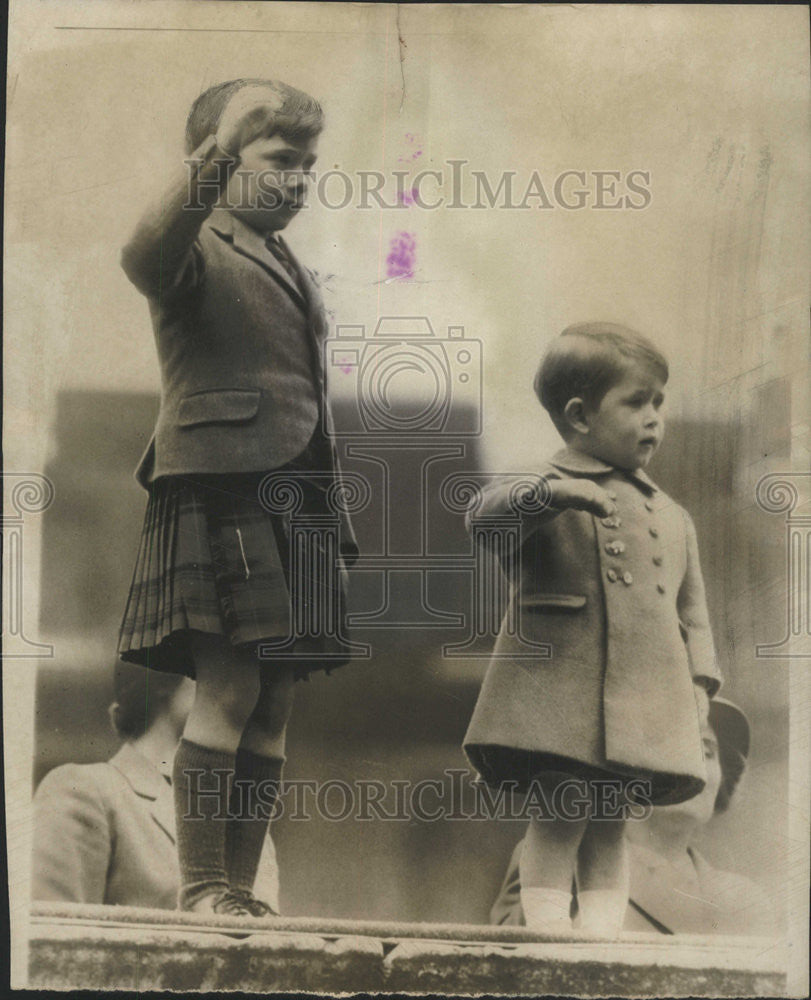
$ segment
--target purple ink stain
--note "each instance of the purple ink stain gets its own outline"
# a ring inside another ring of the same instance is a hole
[[[404,191],[398,193],[398,201],[402,204],[409,206],[415,204],[418,193],[418,188],[414,187],[410,192]]]
[[[416,261],[416,242],[414,235],[405,231],[400,231],[390,242],[390,249],[387,259],[387,277],[392,278],[413,278]]]

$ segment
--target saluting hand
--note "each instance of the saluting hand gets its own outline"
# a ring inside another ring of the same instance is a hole
[[[241,88],[234,93],[222,113],[217,131],[217,145],[225,152],[236,157],[244,147],[258,138],[271,134],[276,128],[276,117],[282,105],[282,98],[266,85],[249,84]]]

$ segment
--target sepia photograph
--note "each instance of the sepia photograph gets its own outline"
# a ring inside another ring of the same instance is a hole
[[[811,605],[811,297],[809,11],[804,5],[350,3],[180,0],[12,0],[9,10],[5,167],[2,668],[11,990],[622,997],[808,996]]]

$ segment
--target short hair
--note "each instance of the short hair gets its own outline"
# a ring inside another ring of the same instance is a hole
[[[115,666],[113,685],[115,699],[109,710],[111,724],[116,734],[122,739],[136,739],[143,735],[167,708],[172,698],[185,679],[185,675],[150,669],[145,667],[120,661]]]
[[[216,132],[224,109],[233,95],[245,86],[256,85],[265,87],[274,93],[281,102],[275,120],[272,134],[278,134],[289,141],[301,141],[316,137],[324,128],[324,116],[320,104],[311,96],[280,81],[258,78],[240,78],[221,83],[211,87],[197,97],[192,106],[186,122],[186,151],[191,154],[209,136]]]
[[[613,323],[589,322],[569,326],[552,343],[542,359],[534,379],[534,391],[558,429],[564,436],[568,429],[563,412],[570,399],[580,396],[591,408],[597,408],[608,390],[620,381],[632,365],[640,364],[650,368],[665,384],[669,376],[668,361],[650,340],[630,328]]]

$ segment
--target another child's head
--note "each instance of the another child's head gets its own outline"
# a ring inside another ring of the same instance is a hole
[[[664,426],[660,410],[669,373],[667,360],[648,339],[626,327],[609,323],[594,322],[570,326],[552,343],[539,366],[534,383],[535,392],[569,446],[621,468],[631,469],[646,466],[661,440]]]
[[[137,665],[119,661],[115,666],[113,683],[114,701],[109,707],[109,717],[114,731],[122,740],[134,740],[140,738],[157,723],[162,721],[170,726],[180,737],[193,701],[195,687],[194,682],[184,675],[153,670]]]
[[[194,102],[187,121],[186,132],[187,151],[192,152],[210,135],[218,135],[218,141],[223,142],[222,132],[230,133],[228,143],[223,143],[226,152],[239,153],[239,168],[231,174],[221,204],[250,227],[264,234],[284,229],[303,207],[317,153],[318,138],[325,124],[322,109],[314,98],[279,81],[256,79],[237,79],[220,84],[207,90]]]

